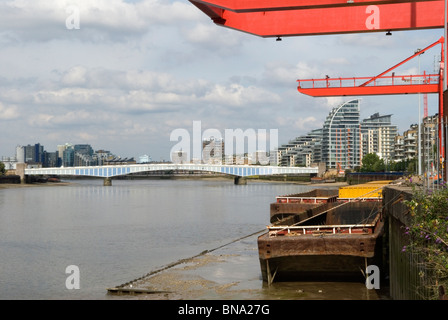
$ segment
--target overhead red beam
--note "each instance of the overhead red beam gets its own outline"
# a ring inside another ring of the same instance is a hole
[[[439,40],[430,45],[423,49],[421,49],[417,51],[412,55],[399,63],[383,72],[364,83],[360,86],[365,86],[370,83],[374,81],[382,76],[398,67],[414,58],[422,54],[433,47],[438,44],[442,44],[443,46],[444,41],[444,37],[441,37]],[[440,54],[443,54],[443,49],[442,47],[442,53]]]
[[[438,83],[434,84],[408,85],[389,85],[385,86],[363,87],[347,87],[339,88],[341,87],[319,88],[298,88],[298,92],[314,97],[322,97],[345,96],[356,96],[379,95],[390,95],[407,94],[430,93],[438,93],[439,88],[439,84]]]
[[[240,13],[268,11],[295,10],[305,9],[337,7],[358,6],[374,5],[400,3],[405,3],[431,1],[438,1],[436,0],[351,0],[353,1],[347,0],[204,0],[191,0],[189,1],[195,4],[201,4],[206,6],[213,7]]]
[[[407,30],[438,28],[443,28],[444,20],[443,14],[444,10],[444,0],[436,0],[434,1],[415,2],[360,6],[351,6],[297,10],[270,11],[239,13],[216,7],[212,7],[196,1],[190,1],[212,18],[216,24],[263,37],[314,35],[371,32]]]

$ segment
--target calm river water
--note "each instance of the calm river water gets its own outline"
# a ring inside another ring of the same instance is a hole
[[[101,180],[77,180],[66,186],[51,186],[5,189],[0,190],[0,299],[117,299],[107,294],[107,289],[128,282],[162,266],[226,244],[234,240],[264,229],[269,222],[269,205],[277,195],[308,191],[312,187],[291,184],[250,182],[246,185],[235,186],[232,180],[114,180],[112,187],[104,187]],[[256,248],[256,236],[233,244],[236,251],[245,246],[250,248],[251,252],[242,269],[262,293],[263,289]],[[362,284],[350,284],[343,288],[331,283],[335,296],[321,297],[332,299],[364,299],[371,298]],[[66,289],[66,266],[76,265],[80,272],[80,290],[70,290]],[[280,285],[275,297],[281,296],[282,289],[287,292],[297,284],[286,283]],[[314,284],[302,284],[310,289]],[[258,296],[237,297],[252,299]]]

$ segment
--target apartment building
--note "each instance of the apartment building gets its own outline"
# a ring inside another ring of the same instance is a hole
[[[397,134],[397,127],[391,124],[391,115],[382,115],[375,113],[368,118],[360,121],[360,99],[355,99],[346,102],[332,109],[326,118],[322,128],[316,129],[305,135],[298,137],[279,147],[275,153],[271,154],[271,164],[285,166],[309,166],[315,163],[324,162],[327,168],[348,169],[353,169],[362,164],[362,157],[369,153],[375,153],[387,161],[392,160],[394,155],[395,138]]]

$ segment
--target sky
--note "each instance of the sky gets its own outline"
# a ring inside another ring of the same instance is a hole
[[[211,129],[224,135],[226,129],[278,130],[278,141],[280,145],[321,126],[332,108],[355,97],[312,98],[297,92],[297,79],[336,77],[375,76],[413,54],[416,49],[426,47],[443,36],[443,29],[393,32],[392,36],[386,36],[384,32],[340,35],[284,37],[281,42],[273,38],[263,38],[215,25],[209,18],[187,0],[0,0],[0,157],[14,157],[16,146],[40,143],[49,152],[55,151],[60,144],[90,144],[95,150],[104,149],[122,157],[138,157],[145,154],[150,155],[154,161],[169,160],[171,149],[179,142],[170,138],[175,129],[183,129],[193,137],[193,122],[200,123],[201,132]],[[374,113],[392,114],[392,121],[401,133],[419,120],[419,95],[363,96],[361,104],[361,120]],[[420,69],[432,74],[440,52],[440,45],[420,55]],[[416,74],[419,67],[418,59],[414,59],[396,70],[396,74]],[[430,115],[437,113],[438,95],[428,95],[428,111]],[[420,113],[423,114],[423,103],[420,99]]]

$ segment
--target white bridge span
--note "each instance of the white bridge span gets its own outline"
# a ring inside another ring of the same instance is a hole
[[[203,171],[227,174],[239,177],[243,177],[263,175],[310,174],[318,174],[318,167],[290,167],[268,166],[246,165],[222,165],[200,164],[133,164],[131,165],[117,165],[82,167],[67,167],[45,168],[25,168],[25,175],[52,175],[87,176],[108,178],[141,172],[178,170],[197,171]]]

